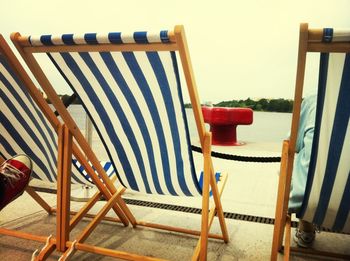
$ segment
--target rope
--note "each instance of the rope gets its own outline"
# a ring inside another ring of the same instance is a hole
[[[279,162],[281,161],[281,157],[263,157],[247,156],[243,156],[228,154],[216,152],[212,151],[211,156],[213,157],[236,161],[248,162],[267,163]],[[201,148],[197,146],[191,145],[191,149],[196,152],[202,153],[202,149]]]

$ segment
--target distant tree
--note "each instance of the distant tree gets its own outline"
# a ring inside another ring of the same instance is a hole
[[[260,99],[257,101],[252,100],[251,98],[247,98],[246,100],[239,100],[223,101],[213,105],[216,107],[247,107],[252,109],[256,111],[261,111],[282,112],[291,112],[292,110],[293,105],[293,101],[280,98],[281,99],[271,99],[269,100],[265,98]]]
[[[269,106],[269,101],[267,99],[263,98],[261,99],[257,102],[260,106],[261,104],[261,109],[263,110],[267,110],[268,104]]]
[[[263,108],[261,104],[256,104],[254,108],[253,109],[253,110],[258,111],[262,111],[263,109],[261,108]]]

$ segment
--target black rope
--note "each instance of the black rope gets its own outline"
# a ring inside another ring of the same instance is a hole
[[[247,156],[243,156],[228,154],[216,152],[212,151],[211,156],[213,157],[220,158],[228,160],[240,161],[245,162],[249,162],[268,163],[279,162],[281,161],[281,157],[263,157]],[[197,146],[191,145],[191,149],[196,152],[202,153],[202,149],[201,148]]]

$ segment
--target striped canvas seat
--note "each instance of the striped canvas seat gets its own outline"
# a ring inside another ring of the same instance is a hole
[[[196,172],[190,147],[190,141],[179,76],[176,53],[172,51],[80,51],[75,51],[74,47],[110,44],[121,47],[131,43],[165,43],[170,42],[166,30],[156,34],[152,34],[144,32],[137,32],[133,34],[111,33],[103,35],[93,34],[77,35],[69,34],[58,36],[45,35],[39,37],[31,36],[29,39],[32,46],[72,46],[72,51],[55,52],[55,50],[46,52],[64,78],[81,100],[95,127],[109,155],[121,183],[126,187],[139,192],[191,196],[201,194],[201,187],[198,181],[201,173]]]
[[[112,206],[119,215],[124,214],[134,227],[141,226],[200,236],[191,260],[207,260],[208,237],[212,237],[228,243],[228,234],[220,198],[227,180],[227,173],[215,173],[211,158],[211,134],[205,130],[204,122],[189,55],[183,26],[175,26],[174,31],[162,31],[155,34],[146,32],[138,32],[130,34],[119,33],[74,35],[76,34],[32,36],[22,36],[18,33],[12,34],[12,39],[30,69],[61,115],[66,127],[75,139],[93,166],[79,158],[83,165],[92,174],[95,168],[103,182],[102,189],[109,190],[108,201],[94,219],[77,239],[77,245],[82,244]],[[201,196],[201,231],[136,220],[121,197],[126,188],[143,193],[180,196]],[[49,76],[38,62],[35,54],[41,56],[45,53],[73,91],[80,99],[94,126],[101,140],[118,179],[115,184],[108,179],[98,163],[95,155],[100,152],[90,150],[81,134],[76,132],[76,124],[59,99],[54,85],[50,83]],[[203,153],[194,160],[191,149],[189,133],[180,82],[180,75],[186,79],[187,90],[190,99]],[[99,249],[89,245],[85,245],[95,253],[127,259],[149,260],[149,257],[108,249]],[[215,217],[218,217],[222,234],[208,233]],[[92,175],[96,184],[101,183],[97,176]],[[90,200],[92,204],[101,194]],[[208,203],[212,194],[213,204]],[[180,57],[181,67],[176,62]],[[196,170],[195,166],[204,171]],[[71,253],[72,249],[65,252]]]
[[[332,229],[336,231],[341,231],[350,232],[350,218],[349,214],[350,206],[349,202],[350,198],[350,124],[349,120],[350,114],[350,53],[325,53],[321,54],[320,73],[316,117],[315,132],[309,170],[308,175],[307,186],[301,211],[298,213],[298,217],[320,226]]]
[[[3,158],[7,159],[17,154],[25,153],[33,159],[33,177],[45,181],[56,182],[57,176],[57,135],[48,121],[35,103],[30,95],[9,64],[4,55],[0,54],[0,148],[0,153]],[[72,170],[72,183],[91,184],[86,172],[80,172],[75,160]],[[104,164],[105,170],[112,174],[114,172],[109,163]]]
[[[349,202],[350,196],[350,73],[350,30],[334,30],[330,28],[318,29],[309,29],[307,24],[300,24],[298,60],[297,72],[290,139],[283,142],[281,166],[278,189],[273,238],[271,253],[271,260],[277,260],[279,252],[283,249],[285,260],[289,260],[290,252],[306,253],[311,255],[335,257],[350,260],[350,255],[346,252],[341,253],[329,252],[315,248],[308,248],[292,247],[291,240],[292,213],[288,213],[288,209],[296,145],[303,142],[298,140],[298,133],[304,82],[306,67],[307,53],[314,52],[320,54],[315,124],[313,133],[310,161],[303,159],[302,165],[309,163],[307,171],[306,186],[302,201],[301,208],[297,210],[296,216],[303,222],[308,222],[325,229],[340,232],[350,233],[350,206]],[[306,135],[312,133],[309,128]],[[286,235],[283,243],[284,230]],[[297,174],[292,178],[298,178]]]

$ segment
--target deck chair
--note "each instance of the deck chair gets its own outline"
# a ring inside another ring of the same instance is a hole
[[[282,245],[284,230],[286,230],[284,250],[285,259],[289,259],[290,251],[303,252],[325,256],[327,255],[349,259],[350,257],[340,254],[328,253],[321,251],[290,247],[291,227],[291,213],[288,213],[288,204],[296,142],[300,115],[306,57],[308,52],[320,52],[319,80],[317,98],[315,127],[309,168],[305,192],[301,209],[296,215],[299,218],[321,227],[340,232],[350,233],[349,211],[350,185],[350,129],[349,125],[350,103],[350,31],[339,31],[331,29],[308,29],[308,24],[301,24],[300,29],[299,51],[294,105],[290,141],[284,141],[283,146],[280,177],[278,191],[271,260],[276,260],[278,252],[284,249]]]
[[[26,192],[50,214],[56,212],[57,218],[56,236],[48,240],[46,248],[41,253],[40,259],[45,257],[56,248],[62,252],[66,251],[69,241],[69,233],[83,217],[89,216],[87,213],[102,196],[107,199],[112,197],[111,193],[106,189],[103,179],[98,175],[97,170],[101,172],[102,166],[87,160],[86,156],[70,138],[66,127],[59,120],[44,99],[41,93],[32,82],[1,35],[0,36],[0,155],[1,161],[22,153],[29,155],[33,161],[33,177],[44,181],[57,183],[57,208],[51,207],[32,187],[27,187]],[[70,181],[74,183],[91,185],[93,181],[99,190],[86,205],[77,213],[69,212],[70,200]],[[37,241],[45,243],[48,236],[40,236],[7,229],[0,227],[0,234],[8,235]],[[115,210],[119,217],[113,220],[129,225],[129,221],[121,209],[115,204]],[[110,163],[106,163],[103,170],[109,173],[114,173]],[[64,141],[70,143],[72,146],[62,146]],[[74,158],[68,153],[70,148],[73,152]],[[73,218],[69,220],[69,214],[76,214]]]
[[[192,258],[205,260],[207,255],[207,236],[229,241],[220,198],[226,179],[226,174],[214,172],[211,157],[211,133],[206,133],[187,46],[183,26],[176,26],[174,31],[164,31],[154,34],[147,32],[137,32],[130,34],[116,32],[105,34],[90,33],[83,35],[66,34],[57,36],[48,35],[36,36],[21,36],[17,34],[12,36],[13,41],[19,51],[50,99],[54,99],[54,90],[33,54],[46,53],[68,84],[81,100],[95,127],[109,155],[110,160],[116,171],[119,181],[124,187],[136,191],[151,194],[182,196],[202,196],[202,220],[201,231],[196,231],[140,221],[130,220],[133,226],[145,226],[197,235],[201,236]],[[201,174],[195,170],[193,157],[190,147],[189,134],[184,107],[177,58],[179,56],[186,81],[201,144],[203,150],[204,170]],[[219,219],[222,235],[208,234],[215,214]],[[209,193],[212,193],[215,204],[209,211]]]

